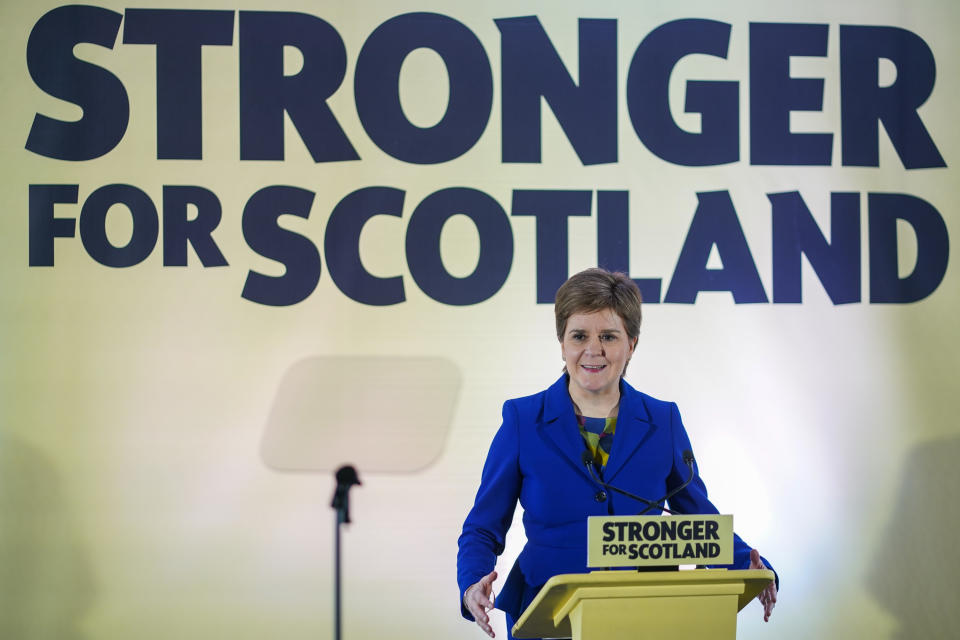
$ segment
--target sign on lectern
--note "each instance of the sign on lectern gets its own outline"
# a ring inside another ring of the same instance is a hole
[[[724,565],[733,563],[733,515],[699,515],[659,516],[593,516],[588,518],[587,567],[594,568],[693,565]]]

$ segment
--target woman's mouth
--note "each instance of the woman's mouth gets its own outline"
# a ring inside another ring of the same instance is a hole
[[[582,368],[589,372],[593,372],[593,373],[602,371],[606,366],[605,364],[597,364],[595,365],[581,365]]]

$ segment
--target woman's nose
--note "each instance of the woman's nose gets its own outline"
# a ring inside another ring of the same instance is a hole
[[[595,354],[603,355],[603,344],[598,336],[594,336],[589,339],[587,345],[587,349],[588,353]]]

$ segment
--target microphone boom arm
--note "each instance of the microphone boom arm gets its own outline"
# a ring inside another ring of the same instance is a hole
[[[647,505],[645,510],[641,514],[645,513],[653,507],[662,506],[658,503],[663,501],[656,502],[643,498],[606,483],[597,476],[594,469],[593,459],[588,450],[583,452],[582,460],[589,474],[594,481],[601,486],[609,490]],[[661,507],[665,512],[674,513],[665,507]]]
[[[665,504],[667,500],[686,488],[692,481],[695,476],[694,464],[695,460],[691,450],[683,450],[683,459],[689,470],[689,477],[679,486],[670,491],[659,500],[645,508],[639,515],[643,515],[653,507],[659,505],[663,505],[662,508],[669,513],[674,513],[666,508]]]

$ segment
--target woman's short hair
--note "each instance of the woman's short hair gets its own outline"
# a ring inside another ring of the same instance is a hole
[[[568,319],[575,314],[595,312],[610,308],[619,316],[630,339],[638,338],[641,322],[641,294],[638,287],[625,273],[611,272],[601,268],[590,268],[573,275],[558,289],[555,300],[555,313],[557,337],[562,341]]]

